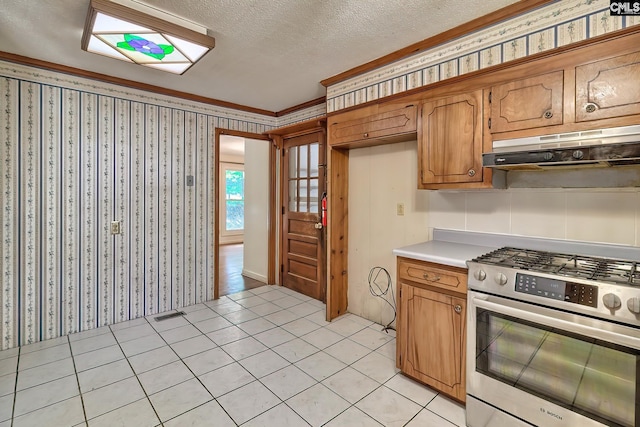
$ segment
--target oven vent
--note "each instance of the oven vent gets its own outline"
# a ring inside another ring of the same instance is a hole
[[[153,319],[156,321],[162,321],[178,317],[186,315],[186,313],[182,311],[180,311],[178,312],[171,313],[164,315],[158,316]]]

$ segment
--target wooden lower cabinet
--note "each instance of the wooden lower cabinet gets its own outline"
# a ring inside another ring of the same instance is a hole
[[[465,384],[466,314],[466,296],[447,294],[420,284],[398,280],[398,287],[397,364],[403,373],[448,395],[461,402],[465,402],[466,392]]]

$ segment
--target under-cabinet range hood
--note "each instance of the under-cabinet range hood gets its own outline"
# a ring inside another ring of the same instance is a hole
[[[640,164],[640,125],[630,126],[523,138],[493,141],[493,152],[483,154],[483,166],[508,170],[533,170],[563,168],[568,168]]]

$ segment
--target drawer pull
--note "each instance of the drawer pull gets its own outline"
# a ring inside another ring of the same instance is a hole
[[[434,277],[429,277],[429,274],[424,272],[423,277],[426,280],[434,281],[438,281],[442,278],[440,276],[434,275],[432,276]]]
[[[458,304],[454,306],[454,311],[459,314],[461,313],[462,309],[461,305],[459,304]]]

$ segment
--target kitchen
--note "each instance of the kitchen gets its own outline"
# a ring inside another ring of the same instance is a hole
[[[392,313],[383,311],[383,303],[369,297],[366,278],[371,267],[381,265],[389,269],[395,278],[395,259],[392,249],[430,239],[435,228],[488,232],[623,244],[638,246],[637,228],[638,192],[631,186],[617,189],[565,189],[561,188],[541,189],[418,191],[415,184],[418,173],[416,142],[412,141],[389,145],[350,150],[349,217],[359,219],[349,223],[349,311],[381,324],[389,320]],[[593,14],[588,31],[582,26],[582,35],[588,34],[592,37],[617,27],[621,21],[601,19],[607,6],[604,2],[589,2],[588,6],[577,2],[562,2],[576,6],[562,22],[577,21],[577,28],[587,15]],[[376,89],[340,93],[340,85],[329,86],[327,112],[331,113],[358,101],[357,97],[364,92],[391,93],[393,83],[385,83]],[[274,125],[274,119],[253,116],[250,121],[257,124],[255,130],[261,132]],[[27,80],[44,78],[33,76],[33,70],[4,67],[4,72],[27,76]],[[49,81],[60,79],[59,75],[40,72]],[[396,206],[399,202],[404,205],[404,216],[398,216]],[[634,17],[626,17],[626,25],[635,25]],[[547,31],[535,36],[548,41]],[[206,176],[196,177],[196,185],[206,180]],[[552,20],[546,13],[540,13],[545,19]],[[233,120],[222,117],[220,123]],[[311,116],[318,108],[310,108]],[[288,124],[285,120],[277,126]],[[365,82],[366,87],[375,86]],[[555,10],[552,5],[546,10]]]

